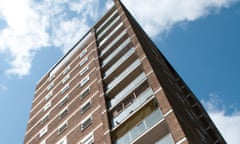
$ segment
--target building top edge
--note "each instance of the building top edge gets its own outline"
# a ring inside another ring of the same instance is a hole
[[[89,37],[91,34],[92,29],[93,29],[99,25],[100,22],[101,24],[102,19],[104,19],[112,10],[113,12],[114,6],[114,5],[110,8],[109,8],[105,14],[97,20],[97,22],[85,33],[87,34],[85,34],[74,44],[72,48],[68,50],[68,52],[61,57],[46,73],[36,82],[36,87],[48,74],[48,77],[54,75],[55,71],[56,73],[58,69],[63,66],[64,62],[66,62],[69,57],[71,57],[72,54],[76,52],[76,50],[78,50],[81,45],[84,45],[85,41],[87,41]]]

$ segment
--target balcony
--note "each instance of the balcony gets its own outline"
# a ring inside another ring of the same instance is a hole
[[[100,31],[102,32],[97,34],[97,39],[99,40],[105,35],[108,30],[109,32],[109,28],[110,30],[112,26],[113,27],[120,19],[120,16],[117,17],[107,26],[106,27],[103,31]]]
[[[134,141],[143,134],[149,130],[162,119],[162,115],[159,109],[158,108],[155,110],[141,121],[122,136],[118,139],[116,140],[115,144],[128,144]]]
[[[146,81],[147,77],[146,77],[145,73],[142,73],[139,75],[130,83],[120,92],[112,99],[111,98],[110,105],[111,103],[111,108],[115,106],[127,96],[131,93],[132,93],[133,90],[140,85],[145,81]]]
[[[138,67],[142,64],[141,63],[139,60],[137,60],[135,61],[122,72],[112,81],[108,84],[106,88],[107,88],[107,92],[108,92],[116,86],[131,73]]]
[[[136,49],[132,48],[128,50],[121,58],[108,69],[104,74],[104,80],[106,78],[113,72],[121,65],[130,57],[134,54],[135,50]]]
[[[144,103],[148,100],[153,96],[153,92],[151,88],[147,88],[147,89],[143,91],[143,92],[138,95],[136,99],[134,99],[130,106],[129,106],[125,109],[118,115],[114,118],[113,119],[113,127],[114,127],[119,124],[123,121],[131,115],[129,114],[132,114],[135,110],[144,105]]]
[[[123,36],[127,34],[127,30],[122,31],[111,43],[110,43],[102,50],[100,55],[101,57],[109,50],[122,38],[123,38]]]
[[[99,46],[100,47],[111,37],[121,28],[123,28],[123,23],[122,22],[118,24],[111,32],[106,35],[108,36],[106,36],[100,41]],[[108,29],[105,29],[107,30],[110,29],[111,27],[108,28],[107,26]],[[104,34],[107,32],[104,31],[103,35]],[[100,36],[99,40],[101,38]]]
[[[109,63],[111,60],[112,62],[112,59],[116,57],[123,49],[127,47],[128,43],[129,45],[131,41],[129,37],[128,39],[127,39],[116,49],[110,54],[112,55],[110,55],[102,61],[102,67],[103,67]]]
[[[108,23],[112,21],[117,14],[118,13],[116,9],[102,24],[96,29],[96,32],[99,33],[104,30],[104,29]]]
[[[168,134],[161,139],[154,144],[175,144],[174,140],[173,139],[171,134],[170,133]]]

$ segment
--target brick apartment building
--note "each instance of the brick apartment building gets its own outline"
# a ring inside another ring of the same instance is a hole
[[[221,135],[198,100],[173,68],[153,43],[119,0],[115,0],[114,5],[79,41],[67,54],[44,75],[37,84],[24,141],[24,144],[109,144],[127,144],[129,143],[136,144],[222,144],[226,143]]]

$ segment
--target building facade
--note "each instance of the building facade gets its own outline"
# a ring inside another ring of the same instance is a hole
[[[119,0],[115,0],[115,4],[57,64],[47,72],[37,84],[36,88],[24,141],[24,144],[118,144],[198,144],[224,144],[225,142],[221,135],[198,100],[172,67]]]

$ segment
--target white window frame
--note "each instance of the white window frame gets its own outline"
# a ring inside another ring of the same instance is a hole
[[[39,133],[39,138],[43,137],[47,132],[48,131],[48,127],[46,126],[40,130]]]
[[[91,99],[87,101],[83,104],[82,105],[80,109],[80,113],[83,114],[89,109],[91,108],[92,104]],[[90,106],[88,107],[86,107],[88,104],[89,102]],[[86,108],[84,111],[83,108]]]
[[[50,75],[48,78],[48,82],[52,81],[55,77],[55,75]]]
[[[53,92],[51,90],[45,97],[45,99],[46,101],[50,99],[53,95]]]
[[[79,57],[81,58],[87,54],[87,48],[85,49],[80,53]]]
[[[44,107],[43,106],[43,110],[44,112],[48,110],[51,106],[51,101],[47,103],[46,103]]]
[[[44,140],[39,144],[46,144],[46,140]]]
[[[47,90],[48,91],[54,87],[54,82],[52,82],[48,85]]]
[[[83,68],[80,72],[80,76],[84,75],[89,69],[89,67],[87,66]]]
[[[62,94],[63,94],[70,88],[70,84],[69,83],[67,84],[62,88],[61,93]]]
[[[62,106],[68,101],[69,97],[68,93],[67,95],[64,96],[60,101],[59,105]]]
[[[89,75],[88,77],[87,75],[85,78],[80,81],[80,87],[82,87],[87,84],[90,79]]]
[[[63,109],[59,114],[59,119],[63,119],[65,116],[65,114],[66,116],[68,112],[68,108],[67,107]],[[64,115],[62,118],[63,113]],[[65,113],[66,111],[66,115]]]
[[[85,57],[84,59],[80,61],[79,65],[82,66],[88,61],[88,57]]]
[[[49,118],[49,111],[48,113],[44,115],[41,119],[41,124],[44,124]]]
[[[61,125],[58,127],[57,131],[58,135],[62,134],[67,128],[68,127],[68,122],[66,121],[61,124]],[[63,129],[62,129],[63,128]],[[62,130],[61,129],[62,129]],[[61,130],[61,131],[60,131]]]
[[[90,87],[88,87],[85,89],[80,93],[80,99],[82,100],[83,99],[90,93],[90,91],[91,90]],[[84,94],[84,93],[87,93],[87,94]],[[85,95],[83,96],[83,94]],[[87,93],[88,92],[88,93]]]
[[[82,139],[79,144],[90,144],[94,143],[94,135],[95,134],[91,133],[89,134]]]
[[[93,123],[93,119],[92,115],[89,116],[85,118],[85,119],[81,121],[81,131],[83,131]],[[83,127],[83,124],[89,120],[90,118],[91,122],[92,123],[90,123],[85,127]]]
[[[56,144],[67,144],[67,137],[66,136],[64,137],[57,142]]]
[[[63,84],[65,84],[70,78],[70,74],[68,74],[63,78],[62,83]]]
[[[63,71],[63,75],[65,75],[68,71],[69,73],[70,68],[71,68],[69,64]]]

